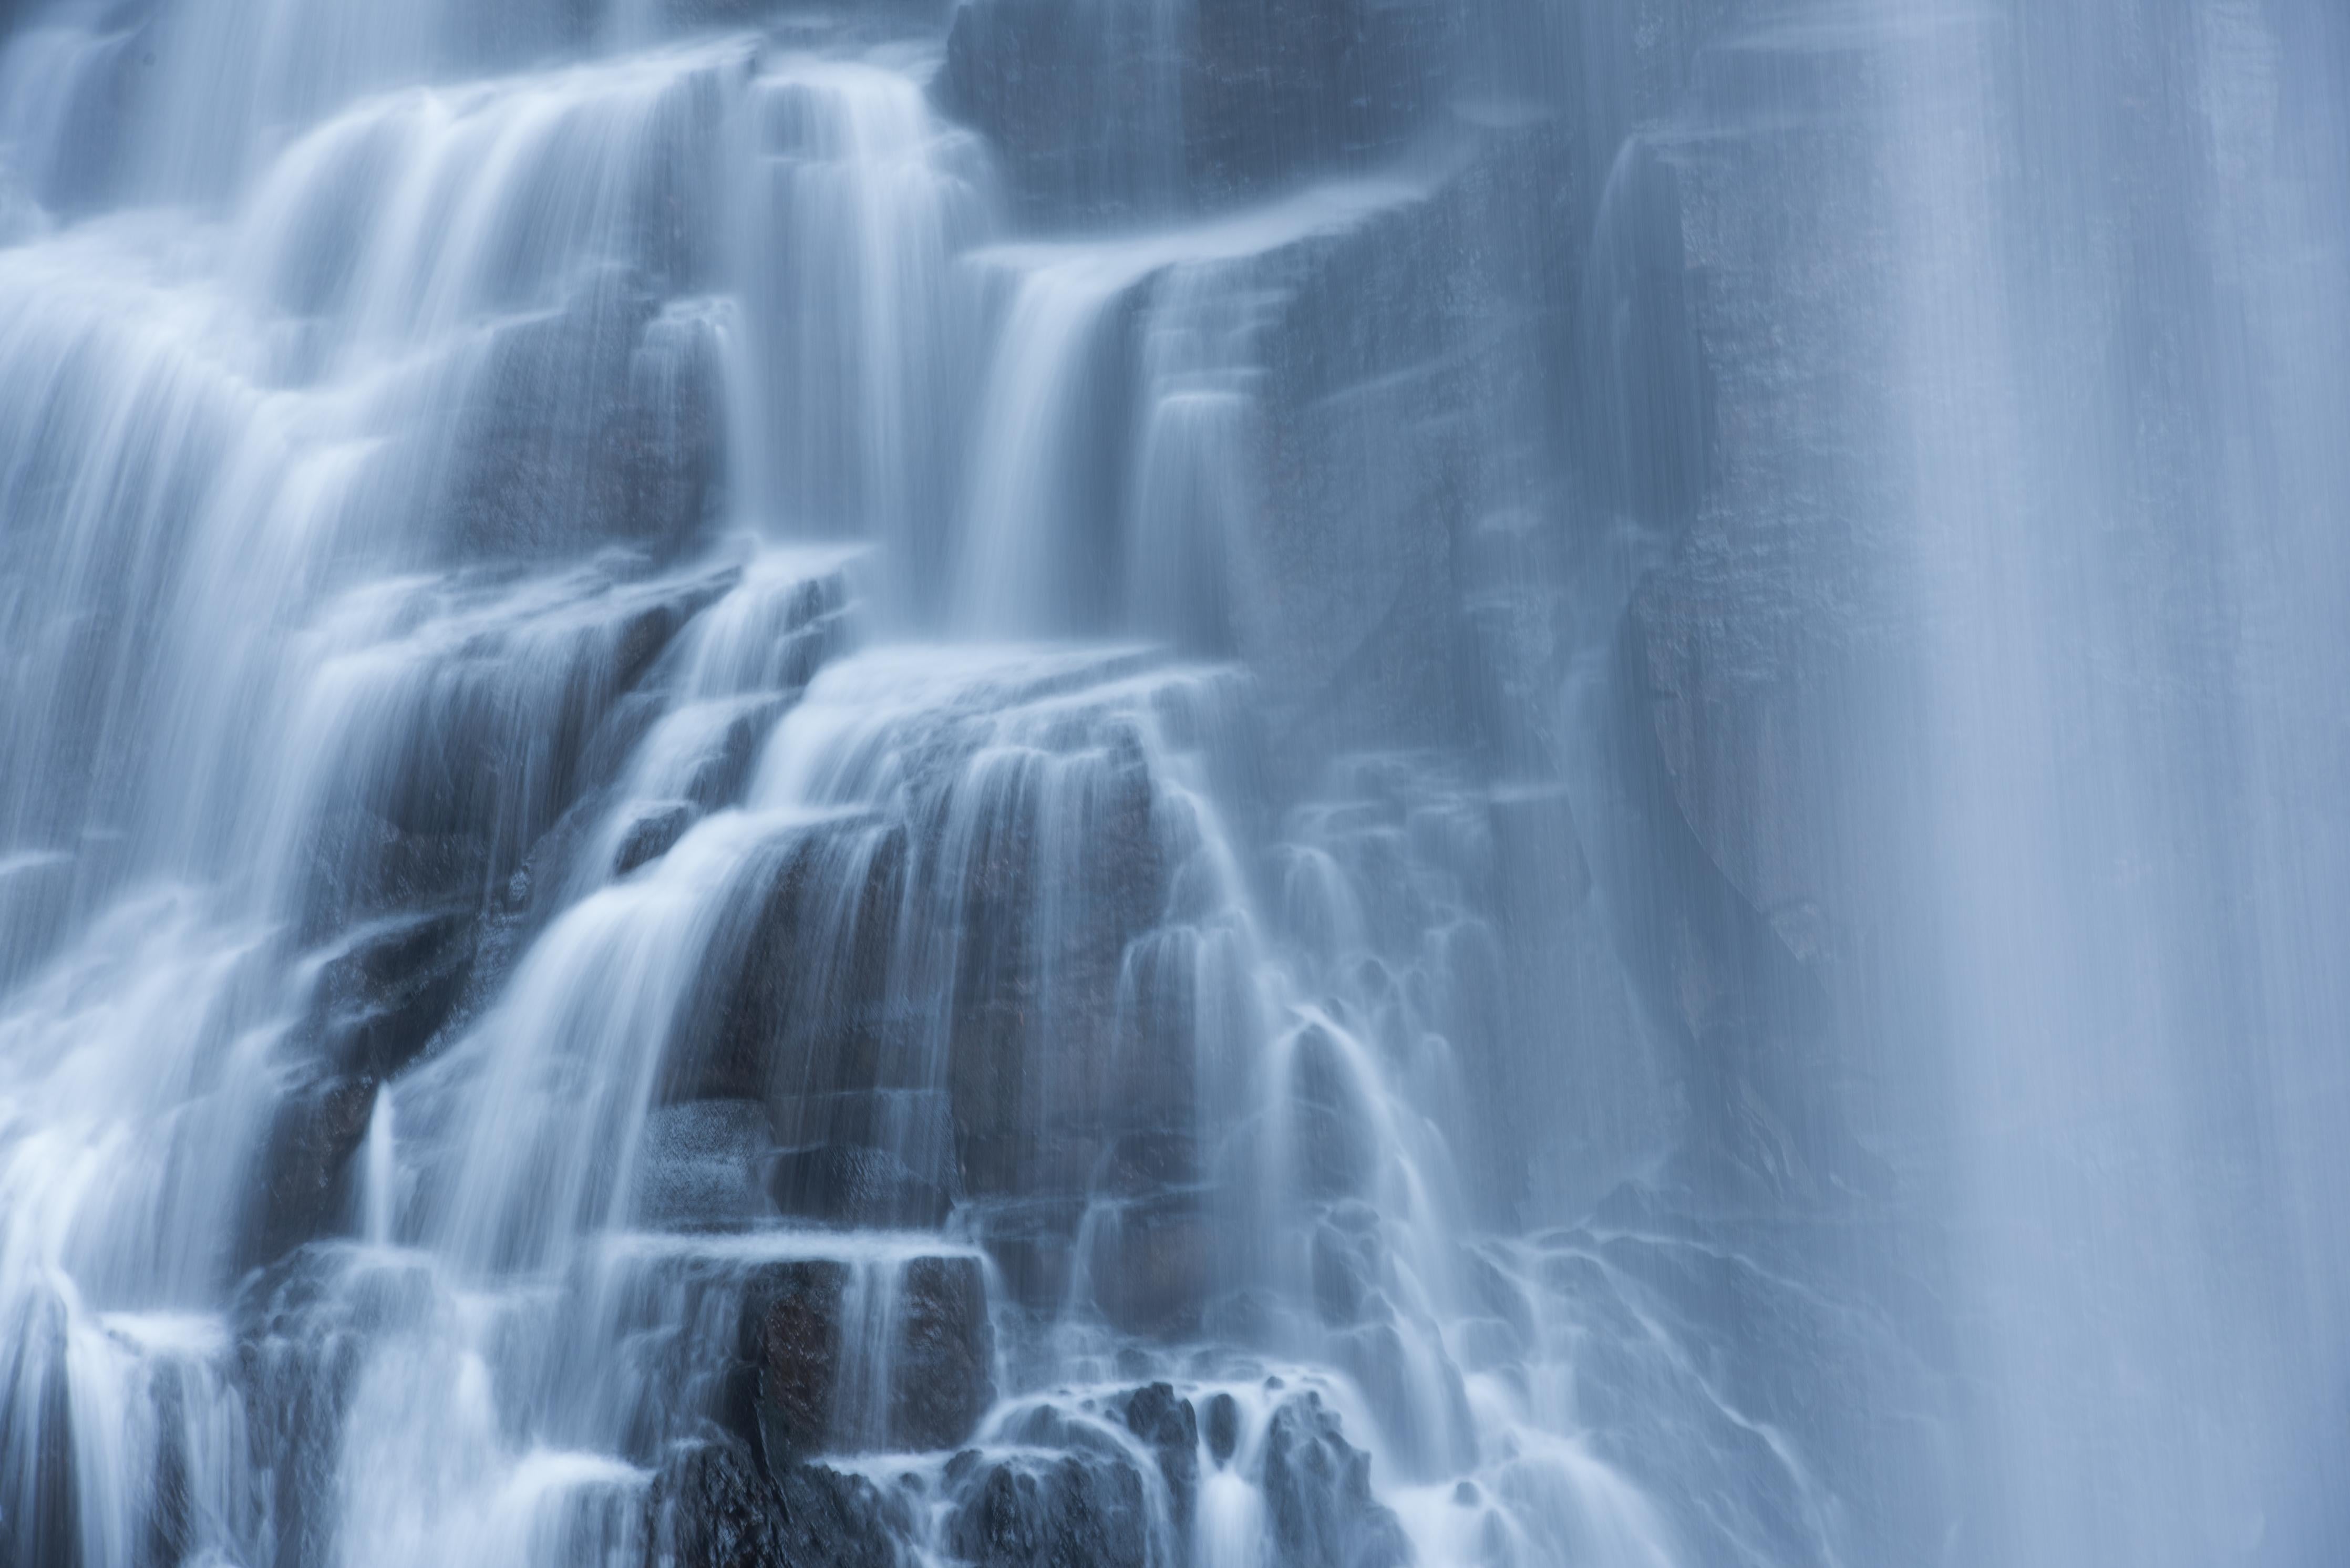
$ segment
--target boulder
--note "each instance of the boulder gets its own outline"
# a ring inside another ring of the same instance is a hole
[[[1207,1401],[1205,1420],[1203,1426],[1211,1459],[1219,1465],[1230,1462],[1237,1450],[1242,1427],[1240,1406],[1229,1392],[1219,1392]]]

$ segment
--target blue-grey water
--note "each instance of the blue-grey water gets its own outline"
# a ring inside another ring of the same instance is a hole
[[[2332,1568],[2350,1543],[2350,12],[2324,0],[19,0],[0,5],[0,1568]]]

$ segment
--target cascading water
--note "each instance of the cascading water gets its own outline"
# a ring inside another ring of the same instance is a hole
[[[2305,699],[2341,670],[2338,423],[2350,406],[2350,30],[2323,5],[1773,0],[980,0],[821,11],[759,0],[38,0],[0,14],[0,1568],[544,1563],[1158,1568],[2339,1562],[2349,1247],[2335,1212],[2345,750]]]

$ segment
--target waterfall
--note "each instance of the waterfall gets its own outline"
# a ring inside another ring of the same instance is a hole
[[[1845,0],[963,0],[820,8],[772,0],[36,0],[0,11],[0,1568],[439,1564],[1268,1568],[2313,1563],[2340,1561],[2350,1245],[2339,1212],[2345,860],[2339,520],[2350,493],[2350,28],[2319,1]]]

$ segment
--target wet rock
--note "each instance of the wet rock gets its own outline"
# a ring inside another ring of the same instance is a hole
[[[676,803],[650,808],[631,823],[615,854],[612,873],[621,877],[668,853],[700,814],[691,804]]]
[[[694,1446],[664,1464],[648,1492],[647,1568],[899,1568],[898,1540],[907,1532],[901,1507],[866,1480],[818,1466],[793,1463],[771,1473],[763,1469],[746,1446],[732,1438]]]
[[[1028,1201],[993,1201],[976,1206],[969,1212],[978,1239],[993,1259],[1013,1303],[1033,1315],[1054,1314],[1066,1303],[1075,1262],[1075,1240],[1086,1205],[1081,1198],[1066,1197]]]
[[[1024,201],[1035,212],[1109,213],[1229,202],[1319,170],[1358,167],[1394,150],[1426,123],[1443,99],[1456,45],[1456,10],[1445,5],[1329,0],[1268,7],[1237,0],[1201,0],[1175,10],[1141,8],[1103,18],[1064,0],[983,0],[958,9],[936,91],[946,107],[992,137]]]
[[[975,1568],[1144,1568],[1150,1561],[1150,1521],[1143,1479],[1130,1466],[1110,1457],[1086,1453],[1043,1464],[1007,1459],[986,1467],[948,1522],[946,1539],[951,1551]]]
[[[1318,1027],[1305,1031],[1296,1045],[1291,1082],[1292,1101],[1284,1108],[1290,1120],[1295,1179],[1304,1192],[1317,1199],[1340,1199],[1358,1196],[1375,1177],[1378,1153],[1370,1125],[1369,1109],[1340,1045]]]
[[[795,1260],[760,1266],[744,1287],[739,1355],[747,1376],[746,1397],[732,1417],[737,1429],[774,1467],[822,1451],[842,1428],[838,1397],[853,1265],[834,1260]],[[892,1449],[927,1451],[951,1448],[968,1438],[993,1397],[993,1343],[983,1270],[974,1257],[935,1256],[853,1267],[897,1268],[888,1345],[878,1349],[890,1371],[882,1444]],[[889,1288],[869,1281],[867,1289]]]
[[[1197,1496],[1199,1479],[1198,1458],[1199,1425],[1196,1410],[1190,1401],[1177,1397],[1169,1384],[1155,1383],[1132,1392],[1123,1402],[1122,1417],[1129,1430],[1153,1450],[1168,1489],[1173,1521],[1179,1533],[1189,1532]]]
[[[1380,1273],[1380,1247],[1376,1231],[1357,1226],[1346,1226],[1325,1220],[1315,1224],[1311,1248],[1311,1266],[1316,1311],[1326,1324],[1342,1326],[1360,1321],[1369,1303]]]
[[[921,1082],[890,997],[891,962],[904,891],[907,855],[905,830],[877,817],[854,817],[816,825],[770,845],[745,880],[764,894],[739,900],[712,944],[710,970],[717,982],[700,1005],[707,1021],[683,1031],[662,1075],[664,1097],[745,1096],[778,1102],[816,1095],[865,1092]],[[823,1142],[884,1141],[825,1137]]]
[[[943,1224],[952,1205],[941,1187],[918,1175],[898,1157],[881,1148],[832,1146],[786,1150],[773,1158],[766,1185],[777,1210],[784,1214],[855,1228],[934,1228]]]
[[[1219,1392],[1207,1402],[1204,1429],[1211,1458],[1219,1464],[1229,1462],[1236,1450],[1240,1436],[1241,1414],[1238,1402],[1230,1393]]]
[[[407,909],[476,903],[491,880],[494,846],[487,835],[460,827],[439,830],[406,827],[378,810],[359,806],[331,815],[318,826],[319,875],[305,934],[322,938],[346,920]]]
[[[1260,686],[1275,769],[1299,784],[1335,752],[1358,747],[1460,745],[1485,724],[1472,634],[1468,545],[1480,521],[1504,508],[1528,506],[1524,476],[1555,467],[1560,388],[1583,242],[1566,222],[1562,126],[1539,120],[1460,128],[1465,149],[1420,196],[1265,253],[1235,272],[1265,303],[1263,326],[1252,343],[1262,461],[1239,473],[1246,539],[1222,583],[1224,649],[1239,653]]]
[[[830,1432],[842,1345],[842,1304],[849,1282],[849,1265],[833,1260],[795,1260],[762,1266],[744,1289],[740,1355],[753,1374],[752,1436],[771,1472],[821,1449]]]
[[[1213,1282],[1216,1241],[1198,1192],[1180,1192],[1107,1205],[1096,1216],[1089,1267],[1096,1303],[1109,1322],[1128,1333],[1180,1339],[1196,1330]]]
[[[1104,1144],[1127,1131],[1189,1126],[1193,1075],[1187,1050],[1159,1054],[1104,1047],[1118,1039],[1119,987],[1128,947],[1159,918],[1169,872],[1153,831],[1156,787],[1129,718],[1107,710],[1070,726],[1055,792],[1077,805],[1073,817],[1047,817],[1041,773],[1010,787],[983,773],[949,780],[929,815],[941,828],[962,815],[960,843],[926,846],[945,881],[938,889],[959,931],[949,1075],[958,1162],[965,1191],[976,1196],[1087,1191]],[[1048,866],[1056,873],[1053,887],[1041,880]]]
[[[473,965],[479,925],[470,909],[443,909],[397,917],[365,927],[348,938],[342,950],[321,966],[302,1034],[317,1040],[323,1057],[344,1072],[383,1080],[394,1075],[417,1057],[449,1020],[464,993]]]
[[[657,1228],[685,1230],[736,1229],[769,1213],[754,1170],[772,1142],[764,1109],[755,1102],[718,1100],[657,1107],[649,1115],[639,1149],[634,1209],[638,1223]]]
[[[1336,1417],[1323,1406],[1317,1394],[1285,1402],[1273,1416],[1265,1443],[1263,1484],[1275,1560],[1302,1568],[1399,1568],[1413,1560],[1409,1542],[1394,1513],[1374,1499],[1369,1487],[1369,1456],[1352,1448],[1343,1438]]]
[[[422,623],[403,643],[390,647],[366,696],[369,722],[328,776],[334,809],[321,822],[314,853],[320,867],[303,917],[314,940],[369,915],[423,907],[484,909],[579,801],[606,781],[594,771],[617,760],[597,744],[598,734],[682,628],[740,579],[733,566],[648,577],[643,557],[616,550],[583,566],[534,577],[494,572],[467,573],[417,589],[406,608]]]
[[[470,559],[534,557],[598,544],[630,543],[671,557],[697,535],[708,516],[723,460],[718,448],[723,426],[717,351],[706,327],[685,317],[665,313],[630,277],[613,272],[556,312],[500,328],[460,418],[458,442],[439,510],[452,551]]]
[[[349,1208],[348,1167],[368,1129],[380,1082],[370,1075],[338,1075],[307,1082],[282,1098],[259,1158],[255,1194],[235,1252],[239,1270],[258,1267],[325,1231]]]
[[[1201,1172],[1197,1136],[1191,1128],[1138,1130],[1121,1135],[1112,1143],[1094,1190],[1099,1193],[1122,1197],[1147,1196],[1197,1184]]]
[[[890,1438],[893,1446],[920,1450],[947,1449],[968,1438],[993,1398],[993,1366],[994,1345],[988,1312],[985,1275],[979,1260],[972,1257],[927,1257],[906,1263],[899,1283],[899,1316],[892,1358]]]

